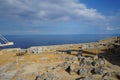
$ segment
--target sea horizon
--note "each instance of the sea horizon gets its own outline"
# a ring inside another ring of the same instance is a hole
[[[20,48],[24,49],[34,46],[45,46],[56,45],[71,44],[87,43],[92,42],[96,42],[102,39],[110,38],[111,37],[120,36],[120,34],[80,34],[64,35],[53,35],[49,34],[51,35],[4,35],[4,37],[8,39],[10,41],[14,42],[14,45],[13,46],[3,47],[1,48]]]

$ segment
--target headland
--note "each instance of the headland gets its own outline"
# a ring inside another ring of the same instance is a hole
[[[25,49],[17,48],[6,49],[0,50],[0,80],[120,80],[120,37],[112,37],[112,38],[100,40],[100,41],[88,43],[74,44],[55,45],[51,46],[33,46],[29,48]]]

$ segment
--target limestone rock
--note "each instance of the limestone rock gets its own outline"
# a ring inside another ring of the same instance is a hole
[[[101,65],[105,65],[106,64],[106,60],[104,59],[99,59],[99,64]]]
[[[73,73],[74,75],[75,70],[75,66],[73,65],[72,65],[68,66],[68,68],[66,70],[68,73],[72,75]]]
[[[82,60],[81,58],[80,65],[81,66],[85,66],[86,65],[86,61],[84,57]]]
[[[81,77],[74,80],[99,80],[88,76],[84,76],[86,77]]]
[[[99,59],[98,58],[98,55],[97,55],[92,58],[95,60]]]
[[[77,70],[79,71],[77,72],[79,75],[84,74],[82,75],[87,75],[88,71],[89,70],[85,68],[81,68]]]
[[[82,56],[80,55],[77,56],[79,61],[80,60],[82,59]]]
[[[70,66],[70,63],[69,62],[65,62],[63,63],[62,63],[56,66],[56,67],[60,67],[65,69],[69,67],[67,66]]]
[[[108,72],[104,74],[103,74],[102,78],[105,79],[107,79],[109,77],[115,77],[119,80],[120,80],[120,72]]]
[[[102,75],[103,73],[104,68],[101,66],[97,68],[93,68],[91,72],[93,74],[97,74]]]
[[[92,63],[91,62],[92,66],[99,66],[99,62],[96,60],[95,59]]]
[[[40,75],[36,76],[35,80],[62,80],[61,77],[56,74],[52,72],[45,72],[47,73],[43,73],[43,74],[39,76]]]
[[[90,61],[86,61],[86,66],[91,67],[92,67],[92,62]]]

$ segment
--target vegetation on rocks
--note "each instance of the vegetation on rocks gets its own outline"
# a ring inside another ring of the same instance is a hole
[[[120,58],[120,45],[118,44],[119,40],[119,38],[117,42],[116,39],[112,38],[112,41],[111,39],[107,40],[104,40],[92,45],[92,48],[88,48],[90,47],[84,49],[80,48],[81,46],[81,44],[77,45],[72,45],[70,48],[67,44],[67,47],[69,48],[65,48],[65,45],[61,48],[61,46],[56,48],[55,48],[54,52],[53,50],[49,51],[39,51],[39,50],[34,48],[34,52],[32,52],[32,49],[24,49],[26,50],[20,49],[5,49],[0,51],[0,80],[120,80],[120,62],[119,64]],[[94,47],[93,49],[93,45],[96,46],[98,46],[98,48]],[[78,53],[82,50],[82,54]],[[60,48],[57,51],[56,49]],[[37,50],[37,54],[36,52],[35,50]],[[66,49],[62,50],[64,48]],[[69,54],[68,52],[69,50]]]

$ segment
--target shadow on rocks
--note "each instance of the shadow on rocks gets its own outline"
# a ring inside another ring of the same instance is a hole
[[[103,51],[105,52],[98,55],[100,56],[104,56],[104,58],[112,64],[115,65],[120,66],[120,61],[119,63],[120,59],[120,46],[114,46],[114,47],[102,50]]]

